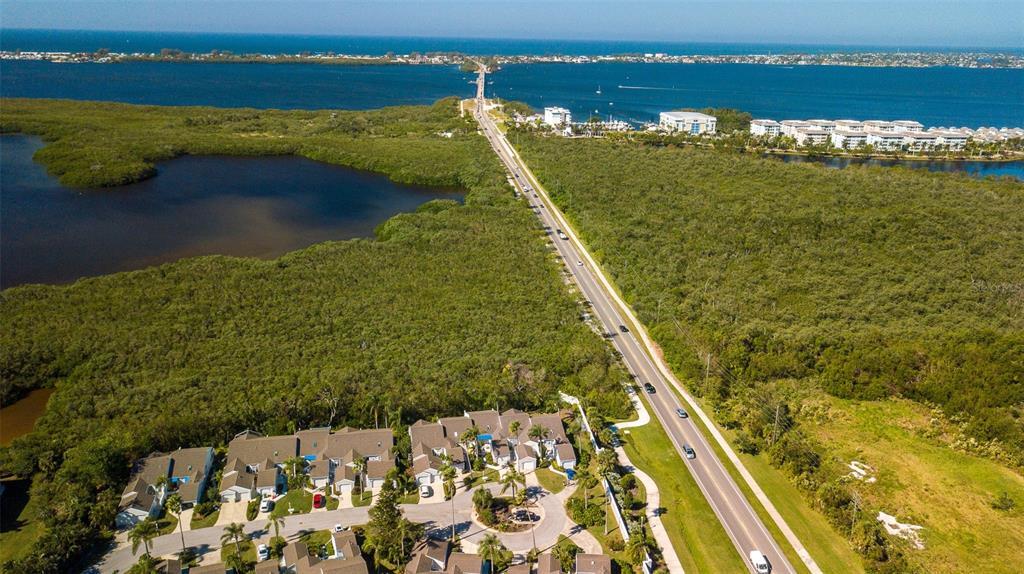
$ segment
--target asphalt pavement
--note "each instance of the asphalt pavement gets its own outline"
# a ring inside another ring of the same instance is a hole
[[[640,384],[649,383],[656,389],[648,398],[655,416],[665,430],[674,445],[682,465],[689,470],[750,571],[755,572],[747,557],[752,550],[759,550],[768,558],[774,573],[792,573],[796,571],[693,421],[677,417],[676,409],[683,406],[632,332],[622,332],[620,326],[631,327],[606,289],[595,276],[593,258],[583,252],[582,245],[542,188],[485,111],[484,88],[486,83],[481,73],[477,93],[476,118],[499,157],[511,174],[523,196],[541,221],[556,249],[617,351],[622,355],[624,363]],[[685,459],[683,445],[691,447],[697,456],[693,459]],[[561,238],[558,231],[565,233],[565,239]]]

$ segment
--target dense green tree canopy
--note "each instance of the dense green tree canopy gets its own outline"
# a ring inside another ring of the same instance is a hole
[[[324,243],[271,260],[209,256],[57,286],[28,285],[0,292],[0,395],[8,401],[35,387],[57,388],[35,431],[0,452],[3,469],[25,476],[36,474],[34,490],[47,528],[30,557],[12,571],[62,572],[109,529],[132,459],[155,450],[221,443],[246,427],[274,434],[309,425],[364,426],[387,422],[403,433],[403,423],[480,408],[552,409],[562,388],[610,414],[625,415],[628,405],[618,384],[624,376],[602,340],[580,320],[582,309],[569,293],[533,215],[512,197],[496,158],[466,118],[459,118],[457,100],[445,100],[434,106],[360,112],[278,112],[184,108],[177,109],[70,102],[4,101],[2,126],[42,134],[50,144],[38,156],[53,171],[77,181],[83,176],[81,157],[115,158],[113,165],[139,164],[181,153],[298,153],[341,164],[372,168],[406,181],[467,187],[466,204],[438,200],[380,225],[376,239]],[[303,137],[252,135],[225,126],[239,122],[267,123],[255,130],[306,131]],[[320,125],[342,125],[346,135],[317,135]],[[214,118],[195,133],[181,118]],[[441,129],[453,133],[451,138],[434,135]]]
[[[1018,452],[1024,451],[1024,219],[1024,185],[1011,179],[979,181],[966,176],[896,168],[853,168],[838,170],[698,149],[659,148],[603,141],[523,136],[519,138],[524,157],[566,211],[676,365],[687,375],[702,379],[708,351],[725,374],[699,390],[725,399],[732,384],[777,378],[804,378],[844,397],[876,398],[897,393],[939,404],[971,421],[971,431],[982,439],[1001,439]]]

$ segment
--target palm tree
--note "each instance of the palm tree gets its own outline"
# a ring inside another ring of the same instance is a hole
[[[606,476],[614,472],[618,464],[618,458],[616,452],[608,448],[605,448],[599,452],[596,458],[596,461],[599,472],[602,476]]]
[[[362,495],[363,489],[363,474],[365,471],[367,462],[364,457],[357,457],[352,462],[356,477],[355,478],[355,491]]]
[[[482,540],[478,548],[478,553],[481,558],[490,562],[492,566],[492,571],[496,572],[504,561],[508,551],[495,534],[486,534]]]
[[[589,467],[584,467],[576,471],[578,484],[584,489],[583,493],[585,504],[585,508],[589,507],[590,491],[598,482],[597,478],[590,469]]]
[[[627,558],[632,564],[640,564],[645,557],[647,549],[646,531],[641,527],[635,526],[630,529],[629,538],[624,550]]]
[[[538,443],[540,454],[542,458],[545,456],[545,449],[543,441],[550,433],[548,429],[538,424],[534,424],[529,430],[527,435]]]
[[[277,513],[272,513],[269,520],[274,529],[275,537],[280,537],[280,528],[284,526],[285,522],[285,517]]]
[[[478,511],[483,508],[489,508],[493,502],[493,496],[490,491],[485,488],[481,487],[473,494],[472,499],[474,506]]]
[[[511,489],[513,498],[516,498],[517,485],[523,485],[525,489],[526,477],[516,469],[513,468],[506,471],[500,481],[502,485],[501,492],[503,495],[510,487]]]
[[[475,426],[471,426],[465,430],[460,438],[460,442],[466,450],[471,462],[476,458],[477,452],[477,442],[479,435],[479,429]]]
[[[182,506],[182,500],[180,495],[176,492],[169,497],[167,501],[167,509],[172,513],[173,513],[178,520],[179,532],[181,537],[182,551],[182,555],[183,557],[186,551],[185,541],[183,533],[183,525],[181,520]]]
[[[510,423],[509,428],[510,433],[513,438],[518,437],[518,434],[521,427],[520,421],[515,420]]]
[[[149,518],[146,519],[136,524],[129,533],[128,537],[131,542],[133,556],[135,553],[140,543],[144,546],[144,555],[150,556],[150,541],[158,535],[159,531],[156,522]]]
[[[225,527],[221,539],[221,543],[225,545],[234,541],[236,554],[240,555],[240,539],[245,536],[244,525],[240,523],[231,523]]]

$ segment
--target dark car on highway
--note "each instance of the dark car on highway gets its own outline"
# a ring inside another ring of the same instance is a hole
[[[655,388],[650,382],[644,384],[644,388],[647,393],[649,394],[653,394],[656,392]]]
[[[630,331],[629,330],[625,325],[621,325],[620,323],[619,328],[620,332],[624,333],[628,333]]]

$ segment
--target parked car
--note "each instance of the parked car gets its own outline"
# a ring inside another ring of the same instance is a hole
[[[695,451],[688,445],[684,444],[683,448],[685,455],[686,459],[695,459],[696,457]]]
[[[647,382],[648,383],[644,383],[644,387],[645,391],[649,394],[655,394],[656,390],[654,386],[651,383]]]
[[[257,561],[261,561],[268,560],[270,556],[270,550],[267,544],[260,544],[257,548]]]
[[[272,511],[274,506],[274,500],[267,498],[261,500],[259,508],[259,512],[266,513]]]
[[[326,497],[321,493],[315,493],[313,499],[313,508],[323,508],[326,504]]]
[[[767,559],[763,554],[763,553],[757,550],[752,550],[749,554],[749,559],[756,572],[759,574],[770,574],[771,570],[771,566]]]
[[[625,325],[621,325],[620,323],[619,328],[620,332],[624,333],[628,333],[630,331],[629,330]]]
[[[682,419],[688,418],[688,413],[682,408],[678,408],[677,407],[676,412],[679,418],[684,418]]]
[[[420,490],[420,497],[432,497],[434,492],[431,486],[427,485],[421,485]]]
[[[341,532],[347,529],[348,528],[344,526],[340,523],[334,525],[333,530],[335,532]]]

